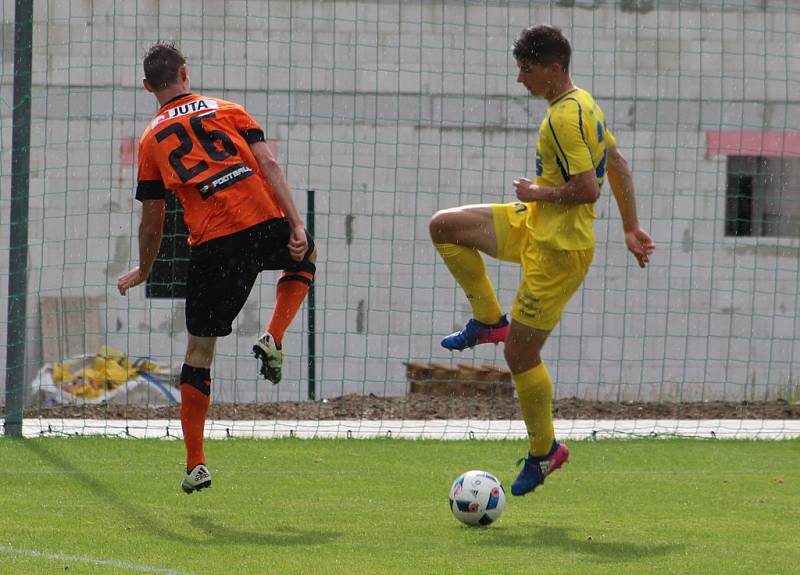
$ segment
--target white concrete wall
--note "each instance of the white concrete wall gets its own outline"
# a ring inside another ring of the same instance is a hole
[[[465,203],[513,200],[512,179],[532,172],[532,152],[545,103],[531,99],[517,83],[510,47],[516,32],[527,24],[545,21],[562,26],[574,43],[573,76],[577,84],[593,91],[635,172],[641,220],[659,245],[649,271],[640,271],[624,250],[619,216],[607,188],[598,204],[596,260],[583,289],[574,299],[543,353],[562,397],[693,400],[781,397],[798,391],[798,240],[736,239],[724,236],[725,159],[706,156],[705,132],[723,130],[800,130],[800,5],[790,1],[749,2],[660,2],[658,11],[626,12],[613,0],[531,3],[239,1],[78,0],[36,3],[34,34],[33,121],[31,164],[28,375],[41,365],[41,330],[37,308],[39,295],[105,295],[102,328],[110,345],[167,362],[181,361],[186,338],[182,301],[146,300],[143,287],[122,298],[113,289],[118,275],[137,262],[135,170],[122,162],[121,145],[139,134],[156,109],[155,100],[141,88],[141,56],[157,39],[174,39],[187,55],[194,89],[244,103],[279,146],[279,155],[303,213],[308,188],[316,189],[316,235],[320,253],[317,284],[317,383],[319,397],[348,393],[405,394],[404,361],[451,361],[437,340],[467,319],[470,310],[429,243],[426,221],[435,210]],[[264,273],[230,337],[220,341],[214,375],[216,401],[305,399],[307,386],[305,312],[288,333],[285,381],[277,388],[260,383],[249,349],[272,309],[274,276]],[[0,238],[8,246],[11,142],[12,65],[4,44],[0,86],[0,186]],[[519,275],[513,266],[489,264],[504,304],[510,307]],[[456,355],[454,362],[503,362],[501,347]],[[7,256],[0,258],[0,325],[7,326]],[[0,386],[5,385],[5,328],[0,333]],[[13,1],[2,0],[3,21],[13,22]],[[352,216],[352,242],[346,240],[347,215]]]

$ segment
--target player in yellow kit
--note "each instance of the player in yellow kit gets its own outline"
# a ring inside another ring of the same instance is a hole
[[[555,440],[552,416],[553,383],[539,354],[548,336],[560,320],[564,307],[583,281],[594,256],[593,209],[607,172],[622,219],[626,244],[641,268],[645,267],[655,246],[651,238],[639,225],[631,172],[606,124],[604,114],[589,92],[573,85],[569,72],[571,45],[560,29],[543,24],[522,30],[514,42],[513,53],[519,70],[517,80],[534,96],[545,98],[550,103],[540,127],[536,153],[535,182],[523,177],[513,181],[518,203],[470,205],[439,211],[430,220],[431,239],[471,304],[473,316],[462,330],[444,338],[441,345],[450,350],[462,350],[479,344],[505,342],[505,357],[512,374],[529,437],[528,457],[511,490],[513,495],[523,495],[535,489],[552,472],[568,461],[569,449]],[[522,265],[522,279],[511,309],[511,322],[503,313],[480,253]]]

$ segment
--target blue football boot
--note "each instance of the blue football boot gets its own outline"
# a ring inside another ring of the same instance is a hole
[[[518,461],[518,464],[524,461],[524,465],[518,476],[511,486],[511,491],[513,495],[520,496],[532,491],[544,482],[545,478],[551,473],[559,468],[569,460],[569,450],[566,445],[554,442],[550,454],[543,457],[535,457],[531,455]]]
[[[510,323],[504,314],[498,323],[494,324],[486,324],[474,319],[469,320],[463,330],[450,334],[442,339],[441,344],[444,348],[455,351],[462,351],[467,348],[471,348],[478,344],[489,343],[497,344],[506,340],[510,327]]]

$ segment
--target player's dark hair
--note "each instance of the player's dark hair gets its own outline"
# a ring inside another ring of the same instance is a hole
[[[158,42],[149,48],[144,57],[143,64],[145,78],[150,84],[154,90],[159,91],[178,81],[178,75],[180,68],[187,62],[182,53],[176,48],[174,42]]]
[[[519,33],[513,45],[513,56],[519,61],[542,66],[556,62],[560,64],[563,71],[568,73],[571,56],[571,44],[559,28],[543,24],[527,28]]]

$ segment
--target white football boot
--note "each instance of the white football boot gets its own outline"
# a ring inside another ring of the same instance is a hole
[[[192,470],[187,472],[180,486],[183,491],[188,494],[207,488],[211,487],[211,474],[208,468],[203,464],[197,464]]]
[[[268,332],[264,332],[252,348],[254,354],[257,359],[261,360],[261,367],[260,372],[266,379],[274,384],[278,384],[282,378],[283,353],[277,346],[272,335]]]

